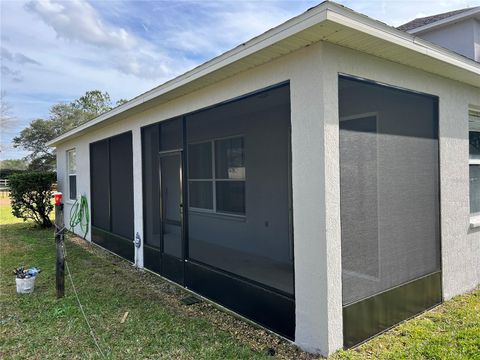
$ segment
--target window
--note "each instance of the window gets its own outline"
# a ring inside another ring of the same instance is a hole
[[[473,215],[480,215],[480,113],[478,112],[470,111],[469,118],[470,129],[469,136],[469,166],[470,188],[470,213]]]
[[[67,167],[68,183],[68,187],[69,199],[74,201],[77,197],[76,174],[76,151],[77,150],[73,149],[67,151]]]
[[[188,148],[189,164],[189,204],[191,208],[213,212],[240,215],[245,215],[245,172],[244,137],[235,137],[233,138],[220,139],[199,143],[190,144]]]

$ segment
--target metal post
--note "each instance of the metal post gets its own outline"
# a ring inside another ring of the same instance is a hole
[[[57,299],[64,297],[64,204],[60,202],[55,204],[55,232],[56,254],[56,287]]]

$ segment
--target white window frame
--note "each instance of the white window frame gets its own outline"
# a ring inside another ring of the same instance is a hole
[[[215,142],[221,140],[233,139],[238,138],[243,138],[244,152],[244,160],[246,164],[245,140],[245,136],[242,134],[235,135],[225,137],[221,137],[208,140],[199,141],[193,142],[188,143],[188,146],[192,145],[209,143],[211,144],[212,164],[212,178],[208,179],[194,179],[188,178],[188,188],[190,194],[190,182],[210,182],[212,185],[212,198],[213,202],[212,205],[212,209],[201,208],[193,207],[189,204],[189,210],[195,212],[210,214],[216,214],[224,216],[228,216],[241,218],[245,218],[247,213],[246,198],[246,192],[244,197],[245,205],[245,214],[238,214],[217,210],[216,197],[216,182],[229,181],[236,181],[234,182],[243,181],[246,189],[247,174],[245,170],[245,175],[243,179],[218,179],[216,176],[216,165]]]
[[[477,109],[470,108],[468,112],[469,126],[469,133],[474,132],[480,133],[480,107],[477,111]],[[474,213],[470,212],[470,204],[471,200],[470,195],[470,190],[469,193],[469,206],[470,224],[472,228],[480,227],[480,212],[476,212]],[[469,169],[471,165],[480,166],[480,159],[472,159],[470,156],[470,150],[469,152],[469,161],[468,163]],[[473,117],[478,118],[478,124],[475,120],[475,124],[471,119]],[[470,184],[470,174],[469,176],[469,186]]]
[[[66,151],[66,163],[67,161],[66,168],[66,187],[67,191],[66,198],[68,202],[73,202],[77,199],[71,199],[70,196],[70,176],[75,176],[75,177],[77,181],[77,174],[76,169],[77,171],[76,158],[76,148],[73,148]],[[75,162],[75,168],[74,172],[70,172],[70,154],[74,152]],[[76,194],[78,190],[78,183],[76,180]]]

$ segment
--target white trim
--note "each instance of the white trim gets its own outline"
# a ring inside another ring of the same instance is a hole
[[[412,34],[417,34],[439,27],[470,18],[480,18],[480,7],[475,7],[470,10],[443,19],[406,31],[407,33]]]

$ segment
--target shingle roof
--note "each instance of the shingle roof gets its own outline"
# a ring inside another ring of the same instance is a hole
[[[406,31],[412,30],[422,26],[426,25],[445,19],[462,13],[473,9],[475,8],[467,8],[448,12],[431,16],[424,17],[415,19],[398,27],[399,30]]]

